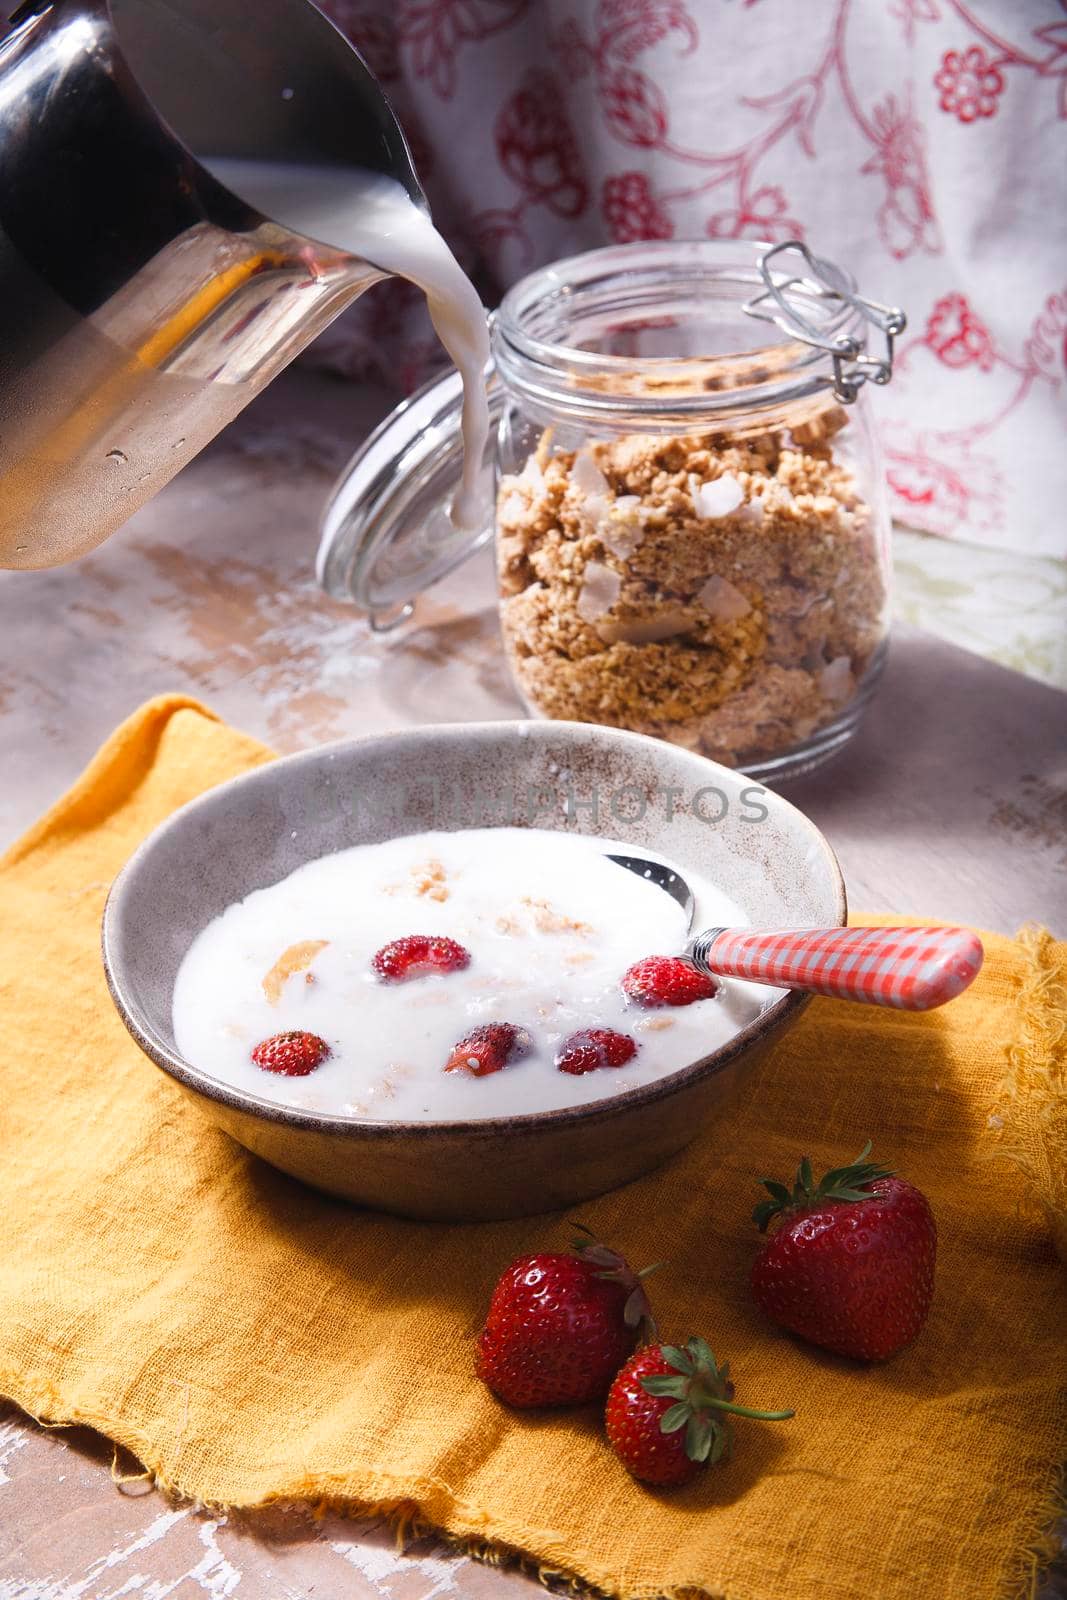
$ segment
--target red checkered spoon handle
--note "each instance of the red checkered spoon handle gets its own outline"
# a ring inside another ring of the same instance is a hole
[[[926,1010],[940,1005],[960,994],[972,981],[982,965],[983,949],[979,938],[968,929],[951,926],[853,928],[818,930],[709,929],[692,940],[687,953],[700,970],[783,987],[802,989],[823,995],[910,1010]]]

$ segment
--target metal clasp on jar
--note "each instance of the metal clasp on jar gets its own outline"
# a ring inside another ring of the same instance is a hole
[[[790,336],[829,355],[832,366],[832,378],[827,378],[837,401],[851,405],[867,380],[883,386],[892,378],[894,342],[907,325],[902,308],[886,306],[857,294],[846,275],[833,263],[815,256],[803,241],[791,240],[766,248],[758,258],[757,267],[765,288],[746,302],[742,308],[751,317],[772,322]],[[884,336],[884,355],[868,354],[865,344],[851,333],[829,338],[802,312],[797,301],[786,298],[794,288],[810,299],[851,308]],[[775,276],[773,263],[792,251],[801,257],[807,272]]]

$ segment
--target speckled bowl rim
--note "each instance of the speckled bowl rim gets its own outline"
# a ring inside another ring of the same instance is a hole
[[[221,793],[264,782],[264,775],[304,763],[313,764],[330,754],[384,743],[408,741],[421,730],[415,727],[329,742],[273,760],[215,786],[170,814],[143,840],[114,879],[106,899],[101,926],[102,961],[109,992],[123,1023],[140,1048],[157,1066],[188,1089],[212,1101],[263,1120],[305,1130],[359,1138],[491,1138],[509,1130],[526,1133],[609,1120],[622,1113],[670,1097],[702,1078],[720,1071],[751,1046],[774,1035],[806,1008],[812,996],[804,991],[790,991],[715,1050],[664,1078],[580,1105],[492,1118],[404,1121],[336,1115],[279,1104],[216,1080],[169,1048],[140,1017],[139,1008],[124,994],[109,947],[109,934],[121,914],[123,891],[160,836],[196,811],[209,809]],[[662,740],[629,731],[561,720],[544,723],[515,719],[488,722],[428,724],[425,729],[438,737],[481,735],[513,735],[518,728],[570,729],[590,735],[623,733],[653,750],[663,751]],[[846,925],[847,899],[843,875],[835,853],[816,824],[782,795],[769,789],[775,804],[792,815],[826,859],[835,893],[838,926]],[[745,775],[689,750],[685,753],[732,780]]]

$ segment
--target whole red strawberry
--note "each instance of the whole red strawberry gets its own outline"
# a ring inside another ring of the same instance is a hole
[[[477,1373],[499,1398],[519,1408],[577,1404],[601,1398],[642,1330],[654,1330],[641,1279],[617,1253],[595,1242],[575,1241],[573,1253],[543,1253],[521,1257],[505,1269],[493,1292],[485,1324],[478,1340]]]
[[[511,1023],[490,1023],[477,1026],[454,1046],[443,1069],[447,1072],[463,1071],[477,1077],[489,1075],[499,1071],[529,1050],[532,1041],[527,1030]]]
[[[793,1190],[773,1180],[763,1180],[772,1198],[757,1206],[752,1217],[763,1231],[775,1215],[781,1221],[752,1266],[750,1282],[755,1303],[775,1322],[818,1345],[846,1356],[870,1360],[886,1359],[913,1341],[925,1323],[933,1292],[937,1228],[927,1200],[915,1187],[868,1160],[870,1141],[853,1164],[831,1171],[815,1187],[808,1158],[801,1160]]]
[[[633,1477],[658,1486],[678,1485],[692,1479],[708,1464],[728,1458],[733,1443],[728,1414],[780,1421],[793,1417],[794,1411],[763,1412],[733,1404],[728,1364],[719,1365],[705,1340],[691,1337],[683,1349],[657,1343],[638,1349],[617,1375],[608,1394],[605,1416],[608,1441]]]
[[[379,977],[388,982],[401,982],[427,975],[445,974],[464,969],[470,965],[471,954],[455,940],[444,936],[408,935],[390,942],[377,951],[372,960],[372,965]]]
[[[719,987],[716,979],[700,972],[686,958],[675,956],[649,956],[635,963],[622,975],[621,986],[629,1001],[646,1008],[687,1005],[716,996]]]
[[[624,1065],[634,1058],[639,1046],[631,1036],[607,1028],[591,1028],[577,1031],[562,1041],[555,1058],[556,1070],[573,1075],[581,1075],[603,1068],[616,1068]]]
[[[321,1037],[306,1031],[287,1031],[270,1037],[256,1045],[251,1053],[253,1062],[262,1069],[277,1074],[289,1076],[306,1076],[331,1055],[329,1045]]]

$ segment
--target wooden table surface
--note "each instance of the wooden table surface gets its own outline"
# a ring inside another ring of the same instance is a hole
[[[410,723],[520,715],[499,648],[489,556],[477,557],[421,602],[416,624],[396,638],[375,639],[354,610],[323,598],[314,583],[315,524],[330,481],[356,438],[381,411],[383,397],[296,371],[279,380],[236,425],[107,545],[77,566],[31,574],[0,574],[0,846],[16,836],[75,776],[114,725],[154,692],[184,690],[281,750]],[[1067,696],[924,635],[899,630],[884,683],[857,740],[837,763],[786,791],[826,832],[842,863],[854,908],[934,916],[1008,932],[1033,919],[1067,936]],[[0,1600],[118,1600],[119,1596],[268,1600],[312,1596],[405,1600],[533,1594],[532,1579],[479,1566],[426,1539],[398,1554],[388,1529],[282,1507],[251,1516],[211,1517],[110,1479],[111,1445],[84,1430],[41,1430],[10,1408],[0,1415]]]

